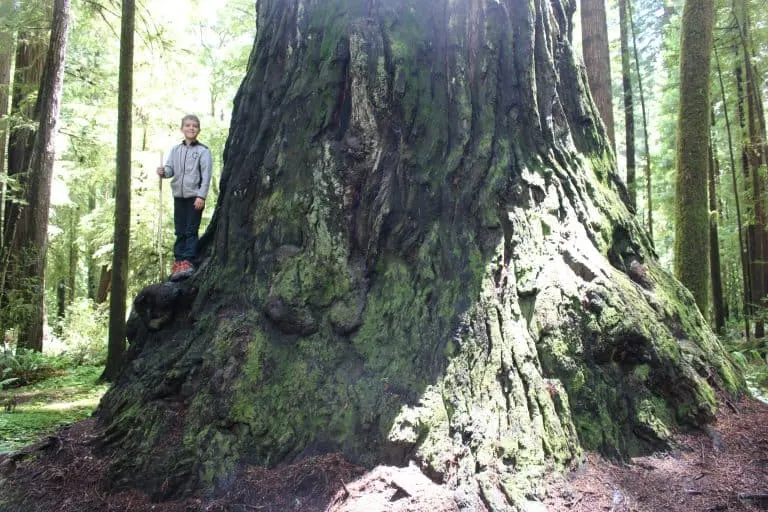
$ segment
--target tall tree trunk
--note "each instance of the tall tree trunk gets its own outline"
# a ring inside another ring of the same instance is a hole
[[[79,208],[75,206],[69,209],[69,225],[68,229],[69,233],[68,252],[68,282],[67,286],[68,290],[67,304],[71,305],[76,297],[77,279],[79,258],[78,229],[80,220],[79,213]]]
[[[30,307],[30,313],[20,328],[17,346],[41,351],[43,346],[44,316],[44,289],[47,248],[47,232],[52,178],[55,153],[55,137],[59,116],[70,8],[70,0],[55,0],[49,44],[35,110],[38,115],[38,126],[34,139],[24,191],[26,203],[20,210],[18,225],[15,229],[16,240],[12,246],[21,248],[17,275],[22,281]]]
[[[740,190],[738,184],[729,111],[729,105],[726,96],[719,56],[716,45],[714,45],[714,52],[718,81],[720,89],[728,144],[732,189],[734,196],[738,234],[739,251],[742,282],[743,298],[744,333],[747,341],[751,338],[750,319],[751,311],[750,302],[751,292],[749,276],[749,258],[744,233],[744,223],[741,210]]]
[[[260,0],[256,41],[247,75],[236,98],[217,208],[201,247],[203,260],[197,273],[185,281],[158,283],[136,296],[128,326],[130,346],[124,370],[99,407],[103,446],[114,449],[110,474],[117,485],[140,485],[159,499],[202,488],[226,492],[240,463],[273,465],[307,455],[339,450],[361,465],[416,463],[426,474],[466,497],[466,508],[498,511],[526,505],[545,469],[577,463],[583,446],[627,456],[664,447],[674,425],[694,425],[714,419],[715,399],[707,379],[735,390],[741,386],[724,352],[684,289],[657,264],[649,241],[622,201],[627,197],[569,41],[573,3],[556,0],[444,0],[388,2],[365,0]]]
[[[34,31],[31,27],[25,27],[17,34],[13,70],[11,115],[22,121],[9,126],[6,160],[6,178],[14,184],[13,190],[9,187],[5,187],[3,215],[2,241],[0,245],[0,331],[13,327],[18,327],[20,316],[20,309],[27,310],[23,303],[29,300],[31,285],[22,279],[23,272],[18,266],[24,259],[17,232],[21,216],[21,206],[25,199],[23,195],[28,179],[28,174],[35,135],[35,131],[32,127],[38,118],[37,103],[34,99],[34,94],[40,90],[48,41],[48,31],[43,35],[41,30]],[[43,17],[50,24],[50,16],[46,13]]]
[[[6,182],[8,173],[6,162],[7,145],[10,125],[9,124],[10,89],[12,85],[11,74],[16,42],[16,33],[6,27],[0,27],[0,338],[4,338],[9,323],[6,295],[6,278],[8,274],[10,259],[10,252],[4,249],[5,239],[4,235],[5,203],[7,189]],[[14,2],[10,0],[0,0],[0,19],[10,19],[14,11]]]
[[[9,128],[9,122],[8,118],[10,102],[11,73],[15,46],[15,33],[8,27],[0,26],[0,179],[0,215],[0,254],[2,254],[2,248],[3,240],[2,233],[5,191],[6,159],[6,153]],[[10,20],[14,11],[14,0],[0,0],[0,20]],[[3,331],[0,327],[0,336]]]
[[[627,17],[627,0],[619,0],[620,35],[621,47],[622,79],[625,125],[626,181],[632,208],[636,210],[637,204],[636,166],[635,157],[635,138],[634,107],[631,76],[631,60],[629,42],[629,31]]]
[[[630,25],[630,30],[633,41],[633,49],[635,68],[638,81],[638,89],[640,100],[642,118],[644,151],[644,161],[645,159],[644,171],[646,186],[646,225],[651,242],[653,243],[653,208],[652,177],[650,159],[649,137],[642,75],[640,72],[639,55],[635,28],[633,18],[632,4],[631,0],[627,0],[627,14]]]
[[[761,127],[760,117],[761,104],[760,89],[752,64],[752,56],[750,38],[750,21],[747,2],[739,0],[734,4],[734,15],[739,28],[740,50],[743,66],[737,69],[736,76],[740,96],[739,101],[740,124],[743,138],[742,153],[742,164],[750,189],[752,202],[748,238],[751,277],[750,282],[751,300],[753,308],[759,308],[768,293],[768,272],[765,265],[768,260],[768,215],[765,195],[768,191],[765,174],[760,170],[764,163],[765,134]],[[755,315],[754,338],[762,338],[765,334],[765,323],[760,315]]]
[[[98,291],[101,286],[101,277],[97,283],[97,264],[94,257],[95,248],[93,242],[89,240],[87,244],[86,255],[87,277],[87,297],[96,302],[101,303],[104,301],[97,301]],[[96,204],[96,193],[94,185],[90,185],[88,195],[88,212],[89,214],[95,210]],[[103,271],[99,271],[100,277]]]
[[[20,126],[12,126],[9,135],[7,162],[7,174],[17,182],[20,189],[24,189],[27,182],[35,137],[35,130],[30,125],[39,119],[38,102],[33,101],[34,95],[41,90],[49,39],[28,29],[19,33],[16,48],[11,113],[24,121]],[[14,254],[18,254],[21,247],[9,247],[16,235],[16,226],[20,218],[20,204],[22,197],[6,197],[4,225],[3,234],[5,247]]]
[[[121,25],[117,139],[115,203],[114,246],[112,264],[109,327],[107,362],[101,380],[114,381],[122,368],[126,343],[126,330],[125,325],[130,236],[132,123],[133,101],[133,65],[135,14],[135,0],[123,0]]]
[[[712,139],[710,136],[708,175],[709,215],[710,268],[711,281],[712,315],[713,324],[716,332],[722,333],[725,325],[725,318],[719,241],[718,228],[719,210],[718,206],[717,183],[720,173],[719,165],[714,151]],[[710,119],[714,119],[713,113]]]
[[[589,87],[612,145],[615,143],[615,136],[609,47],[605,5],[605,0],[580,0],[581,12],[582,45],[585,65],[587,71]]]
[[[676,165],[677,172],[676,189],[675,241],[674,260],[675,275],[692,293],[704,317],[709,317],[710,295],[709,286],[710,278],[708,261],[703,265],[702,256],[709,259],[709,209],[707,195],[708,187],[710,104],[710,68],[714,23],[714,0],[685,0],[681,26],[680,59],[680,101],[678,113]]]

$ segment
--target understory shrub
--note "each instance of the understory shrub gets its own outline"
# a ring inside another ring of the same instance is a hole
[[[62,359],[56,356],[51,356],[28,349],[19,349],[14,351],[4,348],[0,353],[0,380],[8,387],[13,387],[26,385],[43,380],[60,372],[67,365]]]
[[[98,304],[87,298],[77,298],[68,308],[65,316],[60,325],[60,335],[58,341],[58,346],[54,351],[60,353],[62,357],[66,358],[72,366],[89,365],[102,365],[106,362],[107,350],[106,342],[108,333],[108,309],[106,304]]]

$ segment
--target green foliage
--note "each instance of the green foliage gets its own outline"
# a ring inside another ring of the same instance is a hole
[[[62,365],[60,358],[45,355],[42,353],[26,349],[20,349],[15,352],[5,349],[0,352],[0,376],[6,384],[25,385],[40,381],[55,375]]]
[[[102,370],[101,366],[81,366],[63,371],[52,377],[35,384],[5,393],[2,401],[13,400],[16,404],[14,412],[0,413],[0,453],[11,451],[34,442],[44,435],[52,433],[59,426],[73,423],[89,416],[108,386],[97,382]]]
[[[108,312],[105,304],[99,305],[88,299],[79,298],[67,310],[65,317],[58,322],[61,337],[50,339],[43,353],[24,349],[13,350],[6,348],[0,352],[0,387],[15,387],[28,385],[61,373],[65,368],[76,368],[82,365],[102,365],[106,358],[106,336]]]
[[[745,342],[743,335],[743,325],[735,324],[730,326],[722,341],[724,346],[743,375],[752,392],[768,401],[768,339],[753,340],[749,343]],[[765,316],[768,311],[762,309],[762,315]]]
[[[71,366],[90,365],[101,365],[105,363],[107,352],[106,341],[107,337],[108,309],[106,304],[96,304],[92,300],[84,298],[78,298],[67,310],[65,317],[61,322],[60,330],[61,334],[60,343],[62,344],[61,355]]]
[[[25,278],[20,280],[13,288],[5,288],[2,300],[2,309],[0,309],[0,325],[9,326],[17,326],[24,323],[29,316],[34,312],[33,307],[29,300],[38,284],[38,280],[34,278]]]
[[[12,377],[14,378],[8,378],[1,380],[0,381],[0,390],[2,390],[17,382],[19,378],[15,377]]]

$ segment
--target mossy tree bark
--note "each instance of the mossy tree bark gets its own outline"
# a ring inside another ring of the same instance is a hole
[[[674,253],[675,275],[692,293],[699,308],[705,316],[709,316],[710,297],[708,172],[709,166],[710,92],[710,68],[714,23],[714,0],[687,0],[684,5],[681,27],[680,58],[680,96],[677,127],[675,222],[675,248]]]
[[[116,486],[138,485],[164,498],[195,488],[226,491],[241,462],[270,465],[336,449],[361,464],[417,462],[427,475],[456,489],[479,510],[512,510],[537,491],[543,471],[578,463],[583,446],[625,456],[664,446],[673,425],[696,425],[712,419],[716,400],[708,382],[739,388],[723,352],[685,290],[657,265],[648,240],[625,207],[626,196],[569,40],[574,3],[545,0],[467,1],[263,0],[258,3],[258,32],[247,75],[236,99],[217,209],[202,243],[206,259],[191,280],[152,285],[135,298],[129,329],[128,365],[99,408],[105,448],[114,447],[112,474]]]

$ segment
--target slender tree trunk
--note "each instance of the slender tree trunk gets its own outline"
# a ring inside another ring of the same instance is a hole
[[[7,27],[0,26],[0,179],[0,216],[0,256],[2,252],[3,241],[2,230],[4,214],[6,164],[6,153],[9,130],[9,122],[8,118],[10,102],[11,76],[15,45],[15,33]],[[0,0],[0,20],[10,20],[14,11],[14,0]],[[2,324],[0,320],[0,335],[2,335]]]
[[[99,304],[106,302],[110,295],[112,276],[112,270],[106,266],[102,266],[100,270],[98,286],[95,292],[95,301]]]
[[[737,114],[739,130],[740,152],[740,166],[742,174],[745,202],[745,252],[748,264],[748,288],[749,314],[755,323],[754,331],[756,332],[761,329],[758,325],[761,321],[758,314],[759,306],[759,295],[754,291],[756,272],[755,254],[759,254],[755,238],[755,214],[756,203],[753,197],[752,183],[747,151],[747,129],[745,104],[746,100],[743,69],[740,62],[741,50],[737,44],[733,50],[736,61],[734,73],[737,101]]]
[[[57,304],[57,312],[56,316],[58,321],[62,321],[65,317],[67,299],[66,301],[67,296],[66,289],[67,288],[63,281],[59,281],[56,286]]]
[[[742,282],[743,314],[746,340],[749,341],[751,336],[750,321],[750,316],[752,312],[750,305],[751,290],[749,276],[749,257],[744,238],[744,223],[741,212],[740,191],[738,185],[731,127],[729,116],[729,104],[727,100],[721,70],[719,56],[716,44],[714,49],[716,68],[723,106],[724,117],[728,144],[732,186],[736,211],[740,262]]]
[[[709,209],[710,271],[712,285],[711,289],[712,296],[712,320],[716,332],[722,333],[725,325],[725,321],[722,280],[719,237],[718,232],[718,206],[717,183],[720,172],[718,161],[715,154],[711,137],[710,138],[708,175]],[[715,119],[713,114],[710,119]]]
[[[615,134],[612,95],[610,60],[605,4],[605,0],[581,0],[581,16],[582,46],[590,90],[612,145],[615,145]]]
[[[742,386],[718,341],[681,285],[657,263],[648,237],[623,202],[625,192],[569,39],[573,3],[556,0],[431,0],[400,2],[361,0],[259,0],[255,46],[246,76],[236,98],[218,202],[201,250],[202,265],[190,279],[150,285],[135,297],[128,327],[130,346],[121,376],[103,399],[97,415],[111,454],[109,474],[117,486],[138,485],[159,500],[201,488],[226,493],[241,464],[272,465],[334,450],[363,465],[413,463],[433,479],[456,491],[466,510],[506,511],[531,507],[545,469],[579,463],[583,446],[625,456],[665,447],[675,427],[712,421],[716,397],[709,383],[735,390]]]
[[[10,261],[10,252],[4,249],[5,239],[4,233],[5,219],[6,182],[8,174],[6,160],[8,136],[10,127],[9,120],[10,92],[12,85],[11,75],[16,43],[16,33],[6,28],[0,27],[0,311],[8,310],[6,298],[6,277],[8,273]],[[0,0],[0,19],[10,19],[14,11],[14,2],[10,0]],[[0,337],[4,338],[9,321],[6,314],[0,312]]]
[[[108,381],[114,381],[122,368],[125,350],[126,338],[125,320],[129,254],[131,195],[131,177],[133,70],[135,12],[135,0],[123,0],[122,6],[120,56],[118,110],[115,203],[114,246],[112,265],[108,349],[108,356],[106,366],[101,378]]]
[[[68,270],[68,294],[67,303],[71,305],[74,301],[76,294],[79,255],[78,235],[79,217],[79,211],[77,207],[69,208],[69,244],[68,257],[69,261]]]
[[[645,160],[644,171],[646,186],[646,214],[647,218],[646,225],[651,241],[653,241],[653,209],[652,176],[650,158],[649,140],[646,109],[642,76],[640,72],[639,55],[635,27],[633,19],[632,3],[631,0],[627,0],[627,12],[633,43],[633,49],[635,68],[638,81],[638,89],[640,100],[642,119]]]
[[[740,122],[743,140],[742,151],[742,165],[750,187],[752,204],[748,234],[751,282],[751,306],[756,309],[760,308],[768,292],[766,261],[768,261],[768,213],[766,209],[766,177],[761,168],[764,163],[765,134],[761,127],[760,116],[761,103],[760,90],[752,64],[752,56],[750,38],[750,20],[747,3],[738,0],[734,5],[734,16],[738,26],[740,42],[740,54],[743,67],[737,68],[736,77],[740,95],[739,104]],[[765,334],[765,323],[761,315],[755,315],[754,336],[761,339]]]
[[[34,139],[25,187],[26,204],[20,209],[19,222],[15,230],[16,241],[13,245],[21,248],[22,261],[18,265],[18,276],[26,283],[31,311],[19,331],[17,346],[42,351],[45,320],[44,298],[45,269],[47,257],[47,234],[51,187],[55,150],[55,137],[59,116],[64,70],[64,61],[68,36],[70,0],[55,0],[50,39],[35,110],[38,114],[39,124]]]
[[[692,293],[702,313],[708,318],[710,304],[709,275],[709,262],[702,264],[702,255],[709,259],[709,209],[707,195],[708,186],[710,106],[710,95],[709,74],[712,48],[714,21],[714,0],[686,0],[682,17],[680,51],[680,100],[677,129],[676,182],[676,221],[674,263],[676,276]]]
[[[86,256],[87,276],[87,296],[95,302],[100,303],[104,301],[97,301],[97,292],[100,288],[101,281],[97,282],[97,268],[94,256],[95,248],[91,240],[87,244]],[[88,195],[88,212],[90,213],[94,211],[96,206],[96,192],[94,186],[90,184]],[[99,276],[101,276],[101,272],[99,272]]]
[[[626,181],[632,208],[636,210],[637,206],[637,195],[635,149],[635,136],[634,107],[631,74],[631,60],[629,42],[629,31],[627,17],[627,11],[628,7],[627,0],[619,0],[620,33],[621,47],[622,79],[625,125]]]

